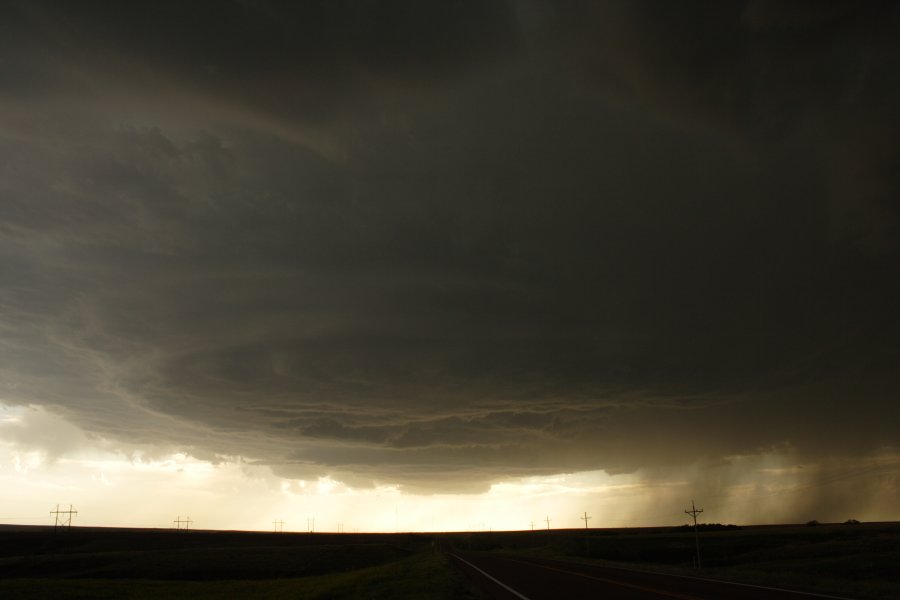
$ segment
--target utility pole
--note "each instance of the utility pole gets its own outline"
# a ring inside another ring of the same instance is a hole
[[[585,528],[588,529],[588,520],[589,520],[593,517],[588,516],[586,512],[585,512],[583,517],[582,517],[579,519],[585,521]]]
[[[50,514],[55,516],[54,533],[56,532],[58,528],[63,527],[68,530],[71,526],[72,519],[73,515],[78,515],[77,511],[73,509],[71,503],[68,511],[60,511],[58,503],[55,511],[50,511]]]
[[[697,521],[697,514],[702,513],[704,509],[697,509],[694,504],[694,500],[692,498],[692,509],[683,511],[687,514],[691,515],[693,518],[695,534],[696,554],[696,568],[699,569],[701,564],[700,561],[700,554],[699,537]]]
[[[547,515],[545,519],[545,521],[547,524],[547,530],[551,529],[550,528],[550,524],[551,520],[549,517],[549,515]]]
[[[314,533],[315,518],[309,518],[308,516],[307,520],[308,526],[308,533]]]
[[[279,532],[283,532],[283,527],[284,521],[282,520],[276,520],[272,522],[274,527],[274,532],[278,533]]]
[[[183,520],[179,515],[173,523],[176,525],[176,530],[181,530],[188,531],[192,522],[191,518],[186,516]]]
[[[534,524],[533,519],[530,523],[531,527],[531,530],[534,531]]]

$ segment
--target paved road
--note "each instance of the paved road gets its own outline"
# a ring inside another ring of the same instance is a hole
[[[813,600],[833,597],[727,583],[697,578],[676,576],[551,560],[526,558],[480,553],[450,553],[451,557],[464,573],[472,579],[485,592],[498,600],[561,600],[571,598],[600,598],[608,600]]]

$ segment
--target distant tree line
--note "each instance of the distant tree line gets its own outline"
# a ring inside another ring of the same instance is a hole
[[[733,524],[707,523],[698,523],[697,528],[700,531],[710,531],[733,530],[738,530],[742,529],[741,527]],[[687,524],[674,528],[676,531],[687,530],[693,531],[693,525]]]

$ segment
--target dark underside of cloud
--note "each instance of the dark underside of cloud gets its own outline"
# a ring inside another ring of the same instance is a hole
[[[5,3],[0,11],[0,402],[49,406],[103,437],[188,448],[199,455],[243,455],[294,474],[331,472],[362,481],[400,482],[428,489],[470,489],[507,476],[594,469],[630,472],[788,445],[812,456],[857,456],[897,444],[900,338],[898,248],[900,59],[897,6],[888,2],[564,3],[534,2]]]

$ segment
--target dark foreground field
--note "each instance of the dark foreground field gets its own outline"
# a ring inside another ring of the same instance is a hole
[[[454,534],[313,534],[78,528],[55,534],[48,527],[0,527],[0,598],[17,598],[368,598],[458,598],[475,600],[486,596],[448,557],[447,552],[492,553],[627,565],[648,570],[692,574],[693,532],[678,529],[584,530]],[[900,524],[841,525],[757,527],[701,532],[702,576],[867,599],[900,598]]]
[[[123,529],[77,528],[54,534],[52,528],[0,528],[0,598],[189,598],[194,599],[209,598],[347,598],[398,599],[480,598],[468,590],[469,584],[437,549],[433,536],[418,534],[316,534]]]

